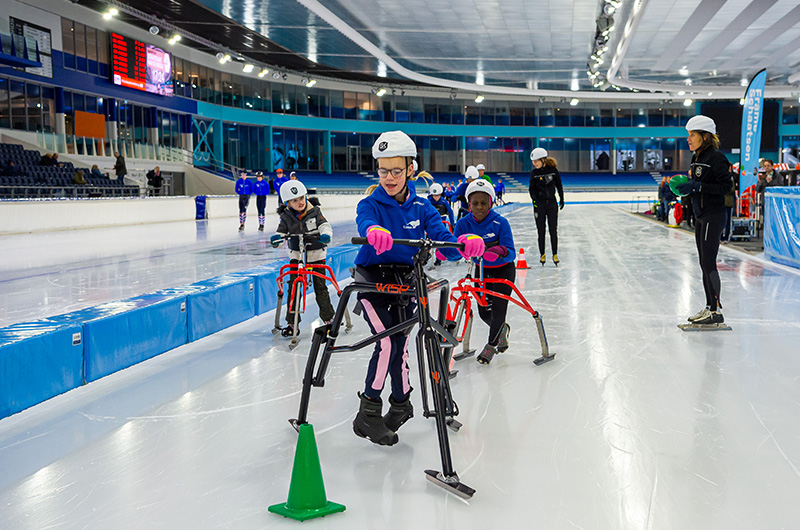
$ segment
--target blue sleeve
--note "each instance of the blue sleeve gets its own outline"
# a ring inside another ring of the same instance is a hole
[[[429,238],[436,241],[456,242],[456,238],[447,229],[441,219],[441,216],[438,211],[431,203],[426,201],[422,214],[424,216],[425,230]]]
[[[377,214],[376,203],[368,198],[365,198],[360,201],[357,206],[357,211],[356,220],[359,236],[366,237],[368,228],[376,224],[382,226],[379,218]]]

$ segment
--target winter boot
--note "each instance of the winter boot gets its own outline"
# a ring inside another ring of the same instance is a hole
[[[383,416],[383,420],[386,427],[391,431],[395,432],[407,421],[413,417],[413,407],[410,398],[410,392],[405,401],[401,402],[396,402],[392,396],[389,397],[390,408],[387,414]]]
[[[481,364],[488,365],[497,353],[497,347],[487,344],[477,358],[477,362]]]
[[[369,439],[372,442],[381,445],[394,445],[398,440],[398,436],[393,432],[387,428],[381,415],[382,411],[382,402],[380,399],[376,400],[372,400],[359,392],[360,404],[360,408],[358,413],[353,422],[353,429],[355,434],[360,437]]]

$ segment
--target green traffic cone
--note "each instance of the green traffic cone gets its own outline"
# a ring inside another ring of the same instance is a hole
[[[296,520],[303,521],[344,511],[346,506],[327,501],[313,428],[312,424],[300,424],[299,433],[287,503],[269,506],[268,511]]]

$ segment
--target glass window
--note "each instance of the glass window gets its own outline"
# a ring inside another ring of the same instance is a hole
[[[513,126],[524,126],[525,122],[524,118],[526,109],[523,107],[515,106],[511,106],[509,110],[509,124]]]
[[[656,107],[654,108],[650,107],[647,112],[647,126],[664,126],[663,107]]]
[[[68,19],[63,18],[61,19],[62,25],[62,42],[64,58],[64,64],[65,68],[75,69],[75,54],[74,31],[73,21]]]
[[[75,36],[76,70],[84,72],[88,71],[86,56],[86,36],[85,25],[76,22],[74,24]]]
[[[344,108],[344,101],[343,92],[342,92],[333,89],[330,93],[330,117],[340,119],[344,118],[345,113]]]
[[[221,74],[222,104],[225,106],[233,106],[233,88],[231,74],[227,72],[222,72]]]
[[[539,122],[537,114],[537,108],[532,104],[525,108],[524,111],[525,126],[537,126]]]
[[[479,105],[481,112],[481,125],[494,125],[494,117],[495,109],[492,103],[484,103]]]
[[[510,111],[508,102],[500,101],[495,103],[495,125],[503,125],[507,126],[510,125]]]
[[[555,110],[555,125],[561,127],[569,126],[570,122],[570,115],[569,108],[561,107],[557,107]]]
[[[783,109],[782,124],[798,124],[798,107],[793,104],[789,104],[788,102],[783,102]]]
[[[410,120],[409,98],[405,96],[399,96],[395,98],[395,122],[409,122]]]
[[[308,95],[307,91],[308,89],[304,86],[298,86],[295,90],[296,111],[297,115],[304,116],[308,116]]]
[[[272,86],[272,113],[283,113],[283,85],[279,83],[273,83]]]
[[[99,63],[108,65],[108,59],[109,48],[108,39],[108,35],[105,31],[97,30],[96,34],[97,40],[97,59]]]
[[[97,76],[98,71],[97,56],[97,33],[95,28],[86,27],[86,41],[87,63],[88,72]]]
[[[313,88],[308,91],[308,115],[316,117],[328,117],[329,115],[327,103],[326,91],[319,89],[313,89]]]
[[[465,113],[465,121],[467,125],[480,125],[480,118],[481,110],[479,105],[473,102],[473,103],[468,102],[464,107]]]
[[[454,100],[451,107],[451,124],[465,124],[465,102],[461,100]]]
[[[600,125],[603,127],[614,127],[614,108],[601,108],[600,113]]]
[[[647,127],[648,117],[647,110],[644,108],[638,108],[631,111],[633,116],[632,121],[632,125],[636,127]]]
[[[617,108],[616,117],[616,127],[632,127],[632,113],[631,109]]]
[[[232,80],[230,88],[231,92],[232,103],[232,107],[243,108],[244,104],[243,95],[243,80],[241,76],[236,75],[232,75]]]
[[[575,127],[583,127],[585,124],[585,119],[583,110],[575,107],[570,107],[570,115],[569,120],[570,126]]]
[[[343,95],[344,119],[358,119],[358,100],[357,96],[355,92],[344,92]]]
[[[413,123],[424,123],[424,103],[423,98],[419,97],[409,97],[410,121]]]
[[[9,81],[5,78],[0,78],[0,128],[11,128],[11,122],[9,102]]]
[[[555,113],[553,107],[539,107],[539,125],[544,127],[545,126],[555,126]]]
[[[676,109],[665,109],[664,116],[664,126],[679,126],[679,111]]]
[[[424,123],[438,123],[438,105],[435,99],[431,98],[426,98],[423,100],[424,110]]]
[[[27,105],[25,100],[24,83],[13,80],[9,80],[9,99],[11,114],[12,128],[19,130],[26,130],[27,127],[26,112]]]

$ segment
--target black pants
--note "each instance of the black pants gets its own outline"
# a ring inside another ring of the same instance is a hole
[[[333,319],[335,313],[331,303],[326,280],[316,276],[312,276],[312,282],[319,311],[319,315],[322,320],[327,322]],[[286,322],[292,326],[294,323],[294,315],[292,314],[294,302],[292,295],[291,286],[296,276],[290,274],[291,281],[285,295],[289,297],[287,304]],[[315,264],[324,265],[326,260],[321,260],[307,263],[311,265]],[[298,264],[300,260],[290,260],[290,264]],[[298,314],[298,323],[302,320]],[[298,289],[301,289],[301,284],[298,284]],[[323,271],[316,269],[319,273]]]
[[[508,301],[494,296],[487,295],[487,306],[478,306],[478,312],[481,320],[489,326],[488,344],[496,347],[499,341],[501,332],[506,321]],[[483,272],[484,279],[495,278],[500,278],[508,280],[513,283],[515,280],[515,267],[513,262],[511,262],[499,267],[484,267]],[[510,295],[512,291],[511,285],[495,284],[487,284],[487,289],[506,295]]]
[[[241,214],[246,213],[247,206],[249,205],[250,195],[240,195],[239,198],[239,213]]]
[[[713,311],[717,310],[721,286],[720,279],[716,264],[716,260],[720,243],[720,238],[726,222],[726,211],[722,211],[710,213],[696,219],[695,236],[702,276],[703,284],[706,296],[706,304]]]
[[[256,202],[258,214],[261,217],[265,216],[266,201],[267,197],[264,195],[258,195],[260,196],[256,196]]]
[[[534,213],[538,234],[538,244],[540,255],[545,255],[545,224],[549,225],[549,230],[552,253],[557,255],[558,240],[557,231],[558,207],[556,203],[545,203],[545,204],[534,207]]]

